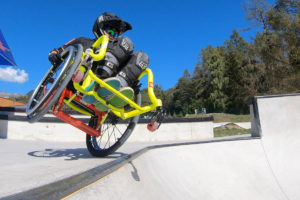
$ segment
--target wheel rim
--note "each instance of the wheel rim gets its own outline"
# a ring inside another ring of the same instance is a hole
[[[139,119],[139,115],[132,118],[126,120],[122,120],[118,117],[112,113],[109,113],[108,116],[105,121],[102,125],[101,134],[102,135],[98,137],[92,136],[90,138],[90,142],[94,149],[99,152],[108,151],[114,152],[117,148],[118,148],[128,139],[132,132],[135,127],[135,126]],[[141,94],[139,93],[136,98],[138,106],[139,105],[141,105]]]
[[[64,80],[64,76],[66,76],[66,71],[67,71],[73,56],[74,56],[74,47],[70,46],[63,52],[61,56],[64,57],[68,53],[67,57],[64,60],[56,69],[52,65],[50,69],[43,78],[31,96],[29,100],[27,105],[26,110],[27,115],[31,115],[34,113],[44,105],[44,103],[50,100],[49,97],[54,94],[60,81]]]
[[[115,116],[110,117],[112,118],[107,118],[106,121],[102,126],[101,132],[101,136],[97,137],[92,137],[92,141],[91,141],[93,145],[96,150],[105,150],[110,148],[118,142],[123,135],[125,135],[128,130],[129,126],[130,126],[131,120],[130,121],[126,123],[126,121],[118,122],[114,122],[115,120],[119,120],[114,118]]]

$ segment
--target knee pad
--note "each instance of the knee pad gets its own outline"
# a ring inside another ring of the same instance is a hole
[[[118,72],[119,62],[116,57],[109,52],[108,51],[105,55],[104,59],[100,61],[96,69],[96,74],[101,78],[106,78],[110,77]]]
[[[147,54],[141,51],[136,51],[131,57],[127,63],[124,67],[118,74],[118,78],[121,78],[126,81],[128,87],[129,86],[131,86],[137,79],[140,75],[148,66],[149,62],[149,58]],[[122,86],[126,86],[127,85],[124,85]],[[121,83],[123,82],[122,80]]]

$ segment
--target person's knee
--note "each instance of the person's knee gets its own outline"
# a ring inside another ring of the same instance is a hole
[[[118,77],[120,77],[126,80],[128,86],[132,85],[137,80],[140,75],[148,66],[149,62],[149,58],[147,54],[141,51],[135,51],[127,63],[118,74]]]

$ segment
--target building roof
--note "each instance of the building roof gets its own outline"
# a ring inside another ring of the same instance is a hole
[[[5,107],[18,106],[22,106],[26,104],[14,101],[11,100],[6,98],[0,97],[0,107]]]

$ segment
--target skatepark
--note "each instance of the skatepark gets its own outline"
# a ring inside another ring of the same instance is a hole
[[[250,103],[252,135],[248,135],[220,138],[213,138],[213,121],[203,121],[184,123],[163,123],[158,132],[152,135],[146,129],[144,124],[140,124],[129,139],[116,153],[104,158],[94,158],[86,151],[84,134],[75,132],[69,125],[61,123],[43,124],[30,124],[16,120],[12,122],[1,117],[2,133],[0,143],[1,163],[0,167],[1,183],[0,199],[168,199],[284,199],[295,200],[300,198],[300,176],[299,172],[300,164],[298,157],[300,150],[300,116],[298,112],[300,105],[300,94],[254,97]],[[63,133],[62,138],[52,130]],[[4,111],[9,120],[11,114]]]

